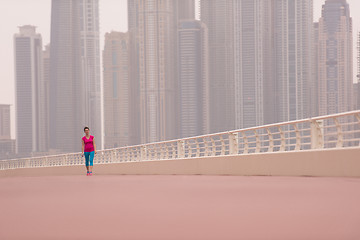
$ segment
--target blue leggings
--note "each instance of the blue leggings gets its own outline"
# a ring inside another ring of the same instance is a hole
[[[85,162],[86,166],[93,166],[94,152],[94,151],[90,152],[84,152],[85,158]]]

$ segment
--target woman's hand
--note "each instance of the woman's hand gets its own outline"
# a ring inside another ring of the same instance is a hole
[[[97,151],[95,149],[95,154],[97,154]]]

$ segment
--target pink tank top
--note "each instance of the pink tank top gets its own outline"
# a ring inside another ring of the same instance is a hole
[[[84,142],[84,152],[90,152],[94,151],[94,147],[93,142],[94,136],[90,135],[89,139],[87,139],[85,135],[82,139]]]

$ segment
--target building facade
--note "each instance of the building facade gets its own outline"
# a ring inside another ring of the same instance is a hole
[[[289,121],[309,117],[311,113],[311,108],[310,95],[311,97],[310,87],[313,76],[313,70],[312,66],[313,56],[313,0],[279,0],[273,2],[274,20],[273,24],[274,30],[275,62],[276,95],[277,117],[276,121],[279,122]]]
[[[9,159],[15,156],[15,149],[16,145],[15,144],[15,140],[11,139],[11,120],[10,109],[10,105],[6,104],[0,104],[0,159]]]
[[[179,136],[178,129],[177,88],[178,90],[177,57],[177,33],[178,21],[183,18],[194,18],[194,0],[128,0],[128,20],[131,42],[131,55],[130,57],[131,65],[135,66],[131,71],[130,76],[132,80],[139,97],[135,102],[138,101],[139,110],[138,117],[140,119],[139,128],[140,143],[153,142],[177,138]]]
[[[82,79],[84,86],[83,92],[84,100],[83,98],[85,114],[85,125],[90,127],[92,133],[96,138],[97,147],[100,149],[102,145],[101,103],[101,77],[100,54],[100,41],[99,18],[99,0],[79,0],[80,8],[79,7],[80,13],[79,15],[80,19],[80,37],[81,59]]]
[[[4,104],[0,104],[0,139],[10,139],[11,137],[11,130],[10,113],[10,105]]]
[[[14,35],[15,70],[16,121],[17,125],[16,128],[17,152],[23,154],[29,154],[35,152],[42,152],[47,151],[47,144],[48,140],[47,135],[47,129],[43,127],[47,124],[48,117],[47,116],[46,101],[47,91],[43,76],[42,49],[42,39],[40,34],[36,33],[36,27],[27,25],[19,27],[20,32]]]
[[[319,111],[320,115],[325,115],[349,111],[353,109],[353,56],[352,21],[350,14],[349,6],[346,0],[327,0],[323,6],[322,11],[322,15],[319,21],[318,57],[319,95]]]
[[[272,64],[272,28],[271,24],[272,20],[272,8],[271,1],[263,0],[242,0],[238,1],[234,1],[234,48],[235,56],[234,60],[235,110],[235,127],[238,129],[262,125],[265,123],[273,123],[275,110],[274,99],[275,86],[273,81]]]
[[[95,135],[98,148],[102,146],[100,98],[100,60],[99,37],[99,13],[98,0],[66,0],[62,1],[52,0],[51,27],[50,96],[50,124],[51,138],[50,140],[51,148],[59,150],[63,152],[79,151],[79,140],[83,134],[84,125],[90,127],[92,134]]]
[[[50,118],[50,111],[49,113],[50,107],[49,102],[50,98],[49,94],[50,88],[50,44],[46,44],[42,52],[42,64],[43,90],[43,94],[42,99],[44,99],[42,103],[41,104],[45,106],[43,107],[42,108],[42,113],[40,114],[42,117],[40,128],[44,133],[44,136],[45,140],[43,143],[46,150],[50,150],[49,137],[50,128],[49,130]]]
[[[138,110],[136,107],[131,105],[131,84],[129,76],[129,55],[130,51],[129,38],[129,33],[114,32],[105,34],[105,44],[103,54],[103,71],[104,75],[103,79],[104,85],[104,144],[105,148],[113,148],[131,145],[131,111]]]
[[[202,0],[201,5],[201,19],[207,26],[209,30],[210,82],[210,107],[211,131],[224,131],[236,128],[243,128],[270,123],[300,119],[310,116],[313,102],[311,98],[311,84],[314,84],[312,63],[313,59],[313,0],[244,0],[234,1],[228,0],[212,1]]]
[[[207,27],[202,22],[195,20],[183,20],[179,22],[178,35],[178,75],[179,82],[178,89],[179,93],[178,97],[179,109],[179,119],[180,125],[179,130],[180,138],[202,135],[210,132],[209,131],[209,88],[208,47],[208,36]]]
[[[355,91],[357,92],[356,96],[356,100],[355,106],[356,104],[356,109],[360,109],[360,77],[360,32],[358,32],[357,41],[357,73],[357,83],[356,85],[357,87]]]
[[[314,58],[313,65],[314,69],[313,74],[313,81],[311,85],[311,101],[312,103],[311,116],[319,116],[319,73],[318,69],[319,65],[318,59],[319,53],[318,54],[319,48],[318,46],[319,42],[319,23],[315,21],[314,26],[314,45],[313,60]]]
[[[204,0],[200,0],[200,9],[201,21],[208,27],[209,41],[209,68],[210,120],[210,132],[220,132],[230,130],[235,128],[235,90],[234,58],[234,39],[234,0],[218,0],[214,1]]]

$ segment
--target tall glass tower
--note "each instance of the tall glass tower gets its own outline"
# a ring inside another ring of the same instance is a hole
[[[15,69],[15,74],[16,110],[16,119],[17,125],[16,130],[17,148],[17,152],[21,154],[29,154],[35,152],[43,152],[48,150],[47,128],[46,128],[48,119],[47,116],[47,90],[43,75],[42,42],[42,38],[40,34],[36,33],[36,27],[27,25],[19,27],[20,31],[14,35]]]
[[[353,94],[353,49],[352,26],[352,21],[350,14],[349,6],[346,0],[327,0],[323,6],[322,11],[322,15],[319,21],[318,38],[318,66],[319,88],[319,111],[320,115],[332,114],[340,112],[344,112],[352,110],[353,106],[352,98]]]
[[[52,0],[51,31],[50,94],[50,143],[52,148],[57,149],[63,152],[79,151],[80,141],[84,126],[89,126],[95,138],[99,149],[102,143],[101,118],[100,61],[99,32],[99,15],[98,0],[66,0],[62,1]]]

